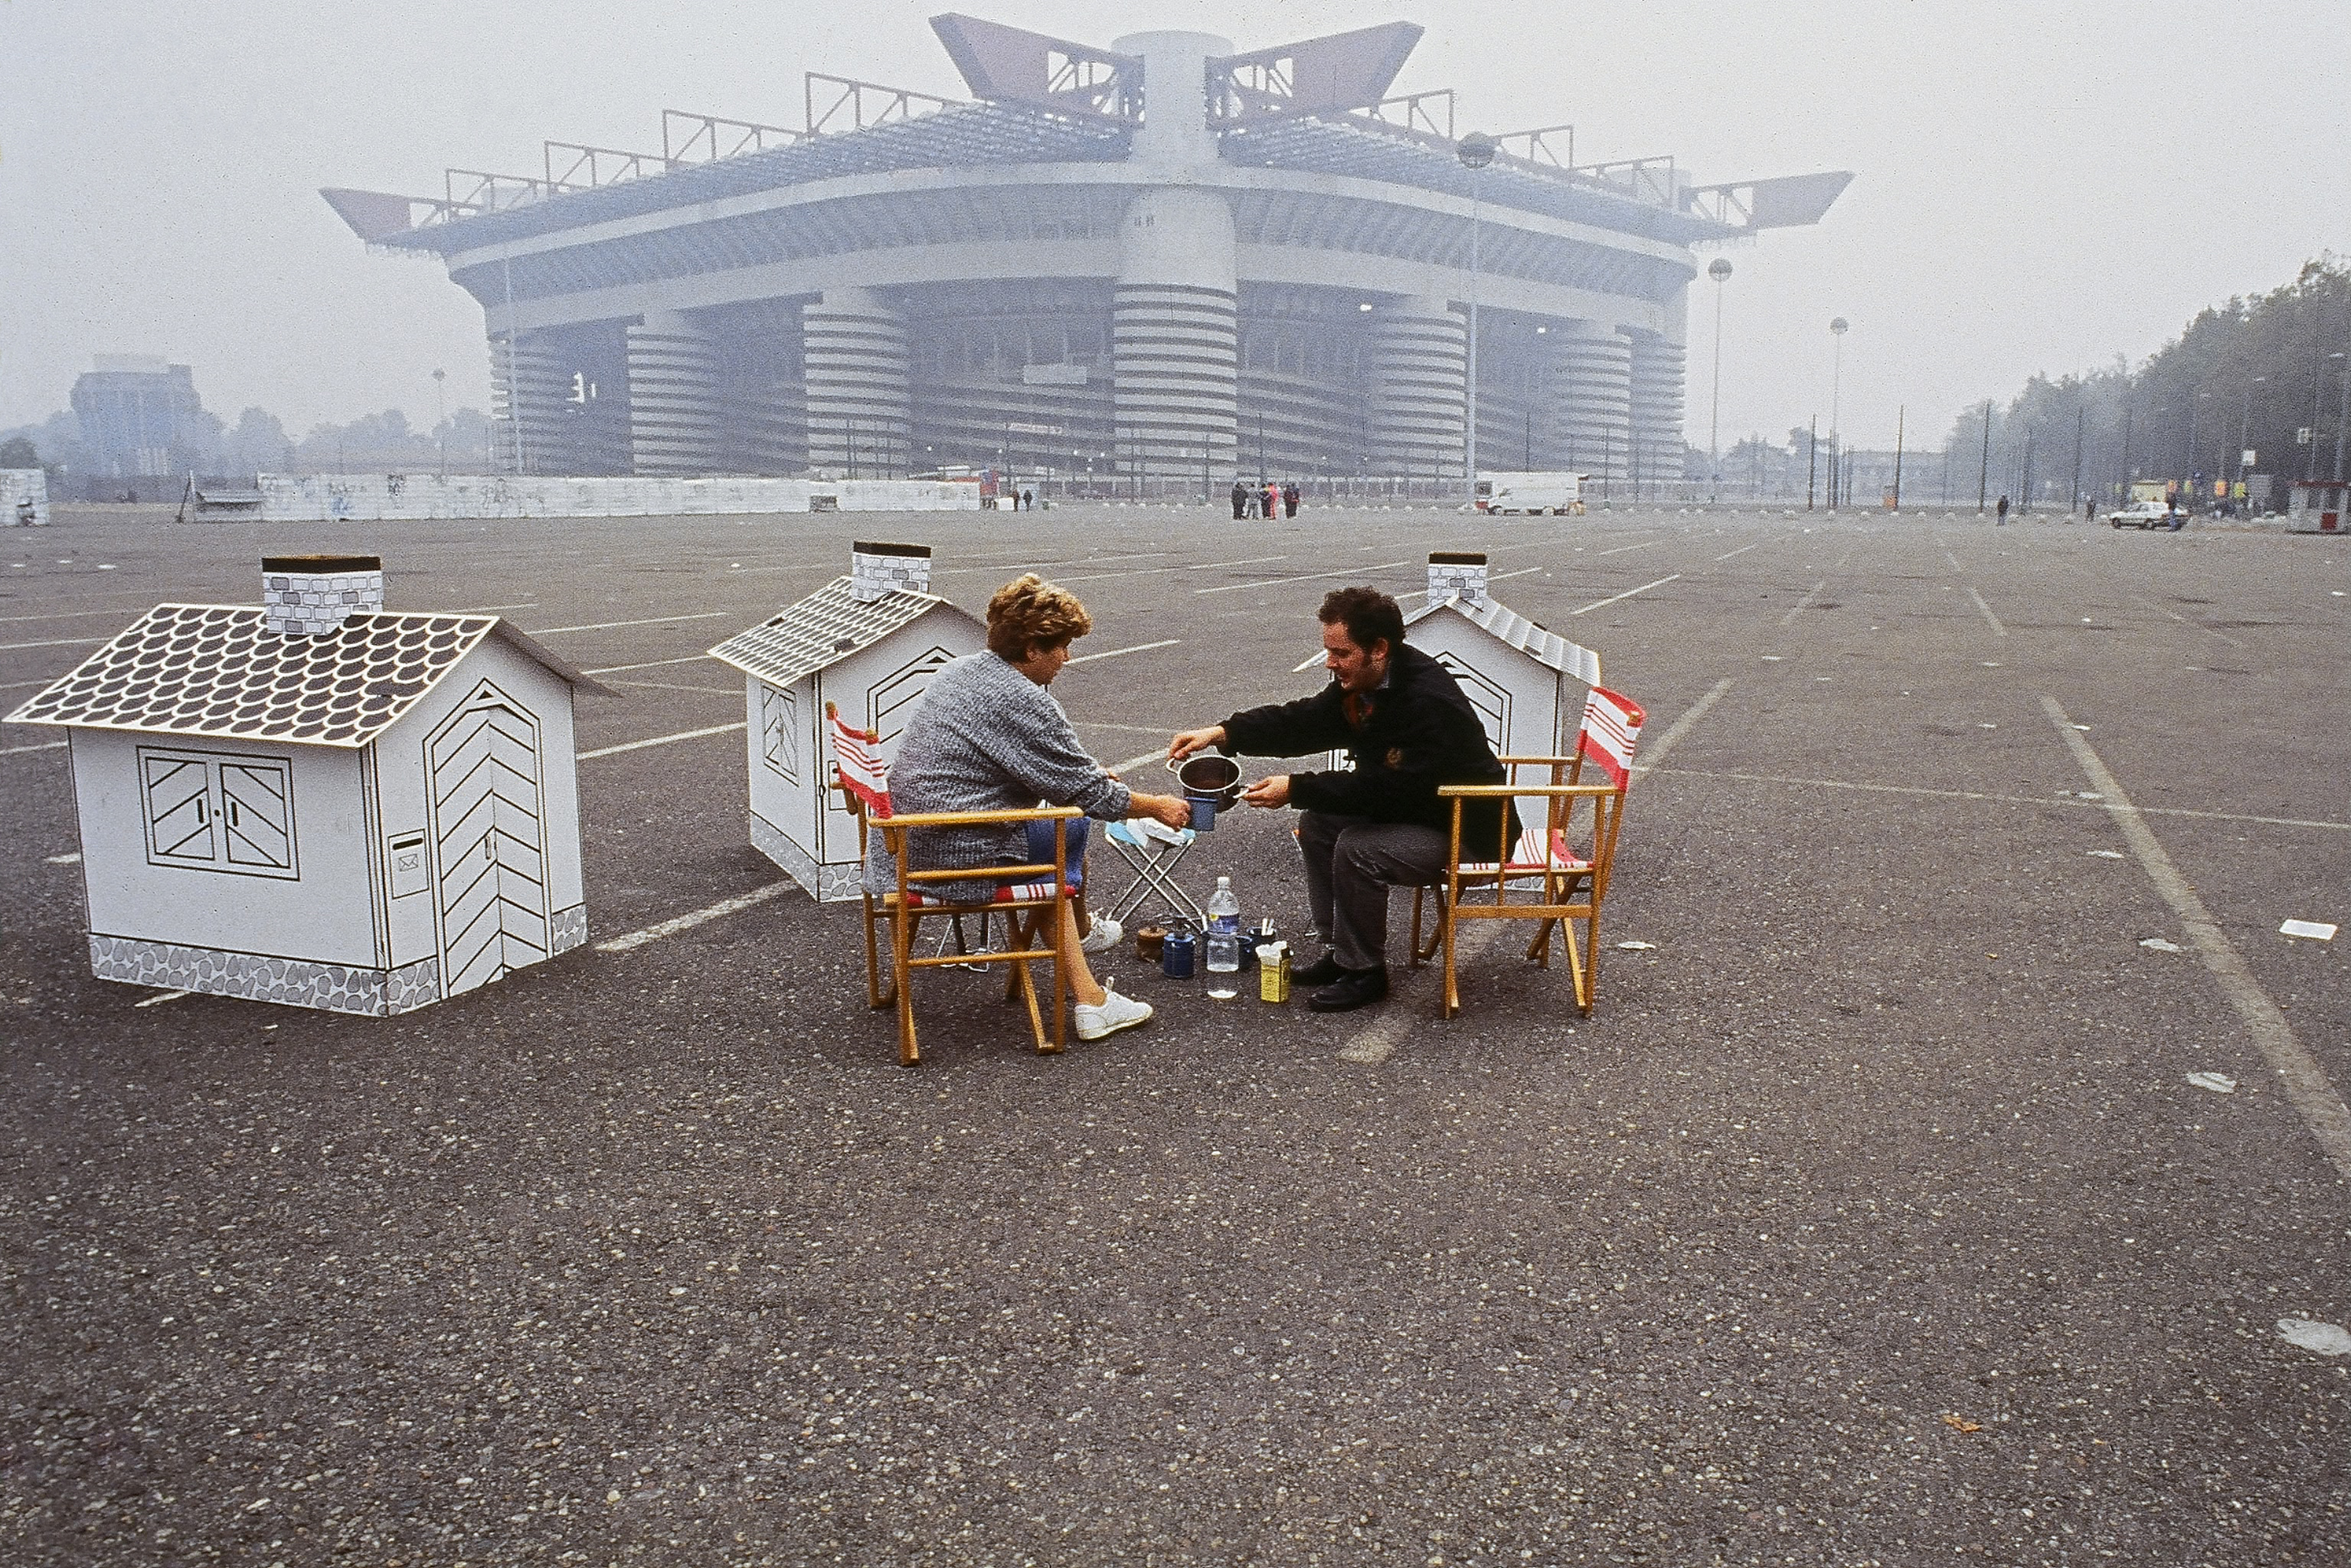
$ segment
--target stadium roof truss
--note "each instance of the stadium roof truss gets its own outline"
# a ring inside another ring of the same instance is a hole
[[[440,198],[336,189],[320,193],[365,242],[398,250],[449,253],[735,196],[852,175],[976,166],[1123,162],[1145,106],[1139,57],[951,13],[931,25],[979,103],[808,71],[802,130],[664,109],[660,154],[548,141],[538,177],[450,169]],[[1685,246],[1818,221],[1853,177],[1844,171],[1692,187],[1667,156],[1577,165],[1573,126],[1554,125],[1500,134],[1494,164],[1475,177],[1455,158],[1456,101],[1450,89],[1387,96],[1423,29],[1395,23],[1207,60],[1205,88],[1222,160],[1236,165],[1342,176],[1447,194]]]

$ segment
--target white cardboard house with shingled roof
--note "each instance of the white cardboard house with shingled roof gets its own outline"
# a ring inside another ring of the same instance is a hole
[[[1426,602],[1405,617],[1408,643],[1438,660],[1452,673],[1484,725],[1488,740],[1498,756],[1555,756],[1573,747],[1582,717],[1585,689],[1602,684],[1599,654],[1569,641],[1490,599],[1488,559],[1483,553],[1432,552],[1428,558]],[[1521,819],[1542,821],[1545,804],[1540,796],[1520,799]]]
[[[710,656],[740,672],[746,679],[749,835],[752,843],[820,902],[857,897],[863,851],[855,820],[833,788],[824,714],[829,702],[853,726],[878,733],[883,759],[892,759],[908,715],[937,670],[951,660],[986,648],[985,625],[929,590],[931,550],[923,545],[853,543],[852,572],[710,650]]]
[[[381,563],[374,558],[298,556],[265,559],[263,607],[161,604],[12,715],[9,722],[62,727],[70,744],[94,974],[105,979],[377,1016],[397,1014],[461,993],[582,943],[586,935],[573,741],[573,692],[603,689],[496,616],[385,612]]]

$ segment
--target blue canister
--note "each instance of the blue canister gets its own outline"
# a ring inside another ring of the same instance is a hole
[[[1217,797],[1187,794],[1186,799],[1191,813],[1190,825],[1195,831],[1202,832],[1214,831],[1219,803]]]
[[[1190,925],[1178,924],[1170,927],[1162,942],[1161,965],[1164,977],[1173,979],[1188,979],[1194,977],[1197,937]]]

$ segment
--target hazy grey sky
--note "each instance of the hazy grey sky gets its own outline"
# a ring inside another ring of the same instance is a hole
[[[2321,248],[2351,249],[2351,6],[2341,0],[2181,4],[2155,0],[1879,0],[1806,5],[1455,1],[1440,5],[960,0],[975,15],[1090,42],[1162,26],[1217,32],[1246,48],[1398,18],[1429,29],[1396,89],[1458,89],[1466,132],[1573,121],[1580,160],[1672,153],[1702,182],[1846,167],[1858,177],[1823,223],[1728,250],[1722,435],[1784,430],[1829,407],[1832,316],[1848,317],[1842,404],[1849,440],[1886,445],[1906,402],[1915,439],[1933,443],[1962,403],[2011,391],[2024,376],[2143,356],[2204,305],[2279,284]],[[56,411],[94,351],[157,353],[193,365],[206,406],[226,418],[256,402],[300,430],[394,405],[430,422],[435,366],[447,369],[449,405],[487,406],[481,315],[434,262],[369,255],[314,193],[321,185],[435,193],[445,166],[534,172],[544,138],[658,152],[664,107],[797,126],[805,68],[964,96],[914,0],[823,6],[799,0],[0,0],[0,426]],[[1706,445],[1714,300],[1705,280],[1693,291],[1687,433]]]

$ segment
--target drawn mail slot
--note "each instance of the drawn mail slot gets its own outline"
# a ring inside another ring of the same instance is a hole
[[[394,898],[421,894],[428,890],[429,877],[426,863],[425,835],[422,831],[393,835],[388,844],[391,871],[391,893]]]

